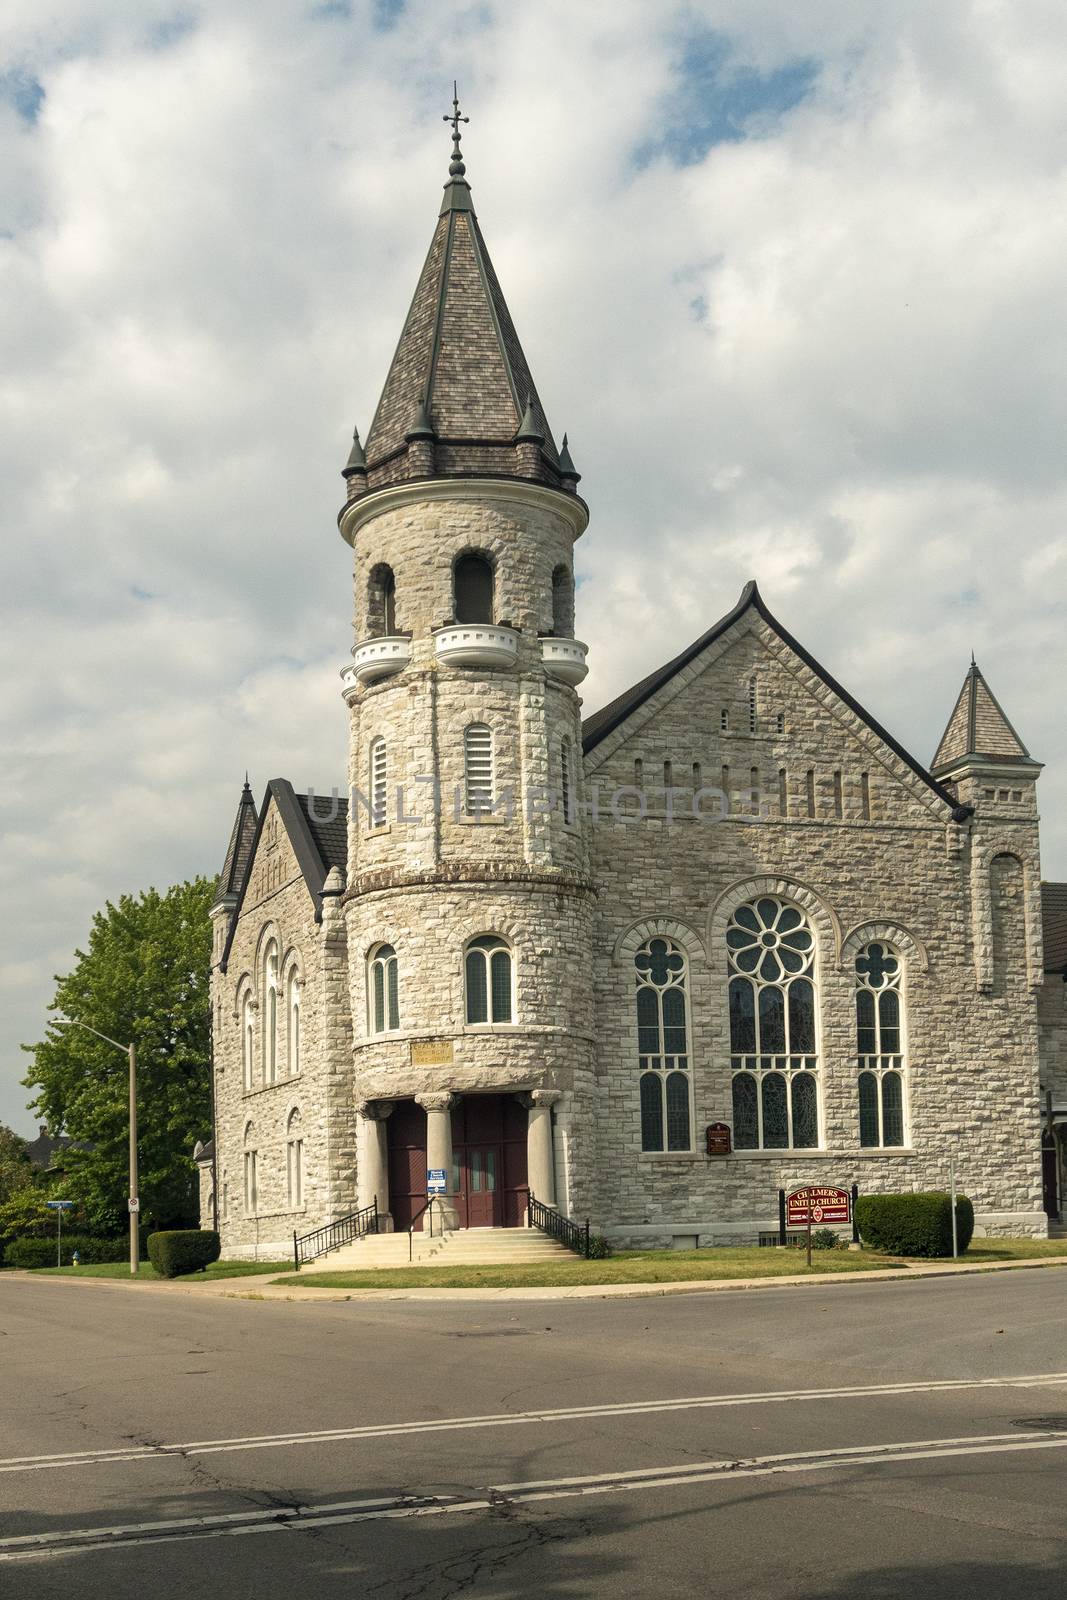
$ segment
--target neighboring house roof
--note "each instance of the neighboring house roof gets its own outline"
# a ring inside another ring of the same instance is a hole
[[[766,606],[754,580],[745,585],[736,606],[677,656],[621,694],[583,723],[583,749],[588,753],[708,647],[723,635],[750,610],[754,611],[827,687],[863,721],[954,813],[960,809],[955,798],[841,685],[813,657],[777,620]]]
[[[330,791],[327,799],[320,790],[297,796],[290,781],[276,778],[268,782],[250,848],[248,865],[236,905],[231,916],[229,930],[220,965],[225,970],[263,828],[272,801],[285,828],[314,906],[315,920],[321,922],[323,889],[330,871],[337,870],[343,879],[345,874],[348,806],[346,801]]]
[[[193,1155],[194,1161],[200,1165],[208,1165],[212,1163],[214,1158],[214,1139],[210,1138],[206,1141],[198,1140],[194,1148]]]
[[[932,762],[934,772],[946,769],[966,756],[994,759],[998,762],[1029,762],[1032,758],[987,684],[973,658],[959,695]]]
[[[258,818],[248,779],[246,775],[222,871],[217,884],[214,904],[218,905],[228,897],[239,895],[244,883],[250,861]]]
[[[39,1170],[47,1170],[58,1165],[55,1159],[57,1155],[69,1148],[88,1149],[90,1147],[67,1136],[50,1134],[45,1125],[39,1125],[39,1131],[36,1138],[25,1142],[26,1152],[32,1165]]]
[[[343,475],[363,481],[368,489],[428,476],[426,452],[412,446],[432,443],[432,477],[510,476],[573,492],[578,476],[565,445],[558,450],[476,216],[462,158],[457,144],[434,233],[364,447],[357,434]],[[534,456],[517,450],[518,444],[535,446]]]
[[[1044,952],[1044,968],[1046,972],[1062,973],[1067,977],[1067,883],[1042,882],[1041,889],[1042,926]]]

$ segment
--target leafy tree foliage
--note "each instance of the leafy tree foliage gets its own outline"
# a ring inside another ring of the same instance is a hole
[[[196,1221],[195,1176],[191,1147],[210,1127],[210,927],[208,913],[214,890],[214,881],[199,877],[160,894],[154,888],[136,897],[127,895],[94,916],[87,951],[78,951],[74,971],[58,979],[52,1010],[137,1048],[139,1157],[142,1226],[168,1227]],[[127,1225],[128,1131],[128,1062],[123,1054],[83,1028],[50,1023],[44,1041],[25,1048],[34,1055],[33,1071],[23,1082],[37,1093],[34,1107],[53,1129],[61,1129],[85,1147],[64,1150],[65,1193],[81,1202],[91,1227],[101,1232],[118,1232]]]
[[[7,1126],[0,1125],[0,1206],[18,1193],[33,1186],[36,1175],[28,1154],[25,1141]]]

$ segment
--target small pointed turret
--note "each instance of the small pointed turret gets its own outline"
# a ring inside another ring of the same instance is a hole
[[[515,436],[515,443],[530,443],[540,446],[545,443],[545,436],[537,424],[531,401],[528,397],[521,421]]]
[[[965,762],[1033,763],[1029,753],[993,694],[971,654],[971,662],[951,716],[937,748],[931,770],[938,778]]]
[[[581,475],[575,468],[569,449],[568,436],[564,433],[559,455],[559,469],[561,478],[572,485],[576,485],[581,480]]]
[[[366,476],[366,459],[357,426],[353,432],[353,442],[349,456],[342,474],[347,480],[357,475]]]
[[[407,442],[423,439],[431,440],[436,436],[424,401],[420,400],[416,406],[412,423],[405,436]]]
[[[244,783],[221,874],[218,880],[213,908],[232,909],[242,889],[251,859],[251,853],[258,821],[257,811],[246,771]]]

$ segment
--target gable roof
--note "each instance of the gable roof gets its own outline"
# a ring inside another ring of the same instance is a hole
[[[959,695],[934,757],[932,767],[934,771],[944,770],[967,756],[993,758],[998,762],[1031,761],[1029,753],[990,689],[973,657]]]
[[[248,868],[233,912],[220,966],[225,970],[263,828],[272,800],[275,804],[313,903],[316,923],[321,921],[323,889],[329,872],[336,867],[343,879],[346,872],[348,803],[331,790],[326,800],[321,790],[297,795],[290,781],[276,778],[268,781],[250,850]]]
[[[750,610],[754,611],[824,684],[839,699],[883,742],[888,746],[955,816],[959,813],[969,814],[968,809],[959,807],[955,797],[886,730],[866,710],[770,613],[753,579],[745,585],[735,607],[677,656],[617,697],[583,723],[583,750],[588,753],[646,702],[704,650],[721,637]]]
[[[1041,905],[1045,971],[1062,973],[1067,978],[1067,883],[1043,882],[1041,886]]]

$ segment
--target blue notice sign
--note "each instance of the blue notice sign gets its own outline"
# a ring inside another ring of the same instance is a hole
[[[446,1188],[446,1173],[444,1169],[427,1169],[427,1194],[444,1193]]]
[[[67,1200],[52,1200],[46,1202],[46,1206],[50,1209],[62,1210],[69,1209],[73,1207],[74,1202]]]

